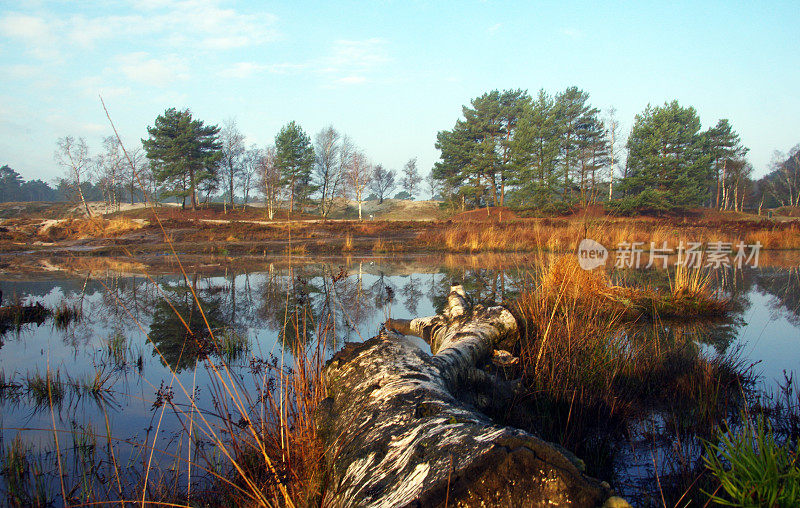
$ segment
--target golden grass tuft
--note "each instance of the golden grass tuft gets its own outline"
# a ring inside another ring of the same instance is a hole
[[[347,233],[342,247],[342,252],[352,252],[354,248],[354,244],[353,237],[351,233]]]
[[[723,227],[714,224],[667,222],[629,219],[575,220],[559,219],[527,219],[504,223],[490,223],[468,222],[448,223],[446,227],[425,229],[417,238],[421,246],[436,250],[459,252],[495,251],[500,252],[534,252],[542,250],[553,252],[574,252],[583,238],[590,238],[602,244],[611,251],[621,244],[639,242],[642,249],[649,250],[651,242],[660,249],[666,242],[667,248],[676,249],[680,243],[699,242],[705,245],[717,241],[730,243],[734,246],[740,242],[750,245],[760,242],[764,249],[800,249],[800,228],[797,224],[767,225],[753,223],[744,225],[731,223]]]
[[[51,241],[108,237],[115,237],[133,231],[141,229],[147,222],[124,217],[110,219],[96,218],[87,218],[81,219],[75,218],[65,219],[48,223],[38,231],[37,236]]]
[[[670,290],[661,292],[649,288],[639,289],[612,285],[604,271],[582,271],[575,256],[563,256],[546,263],[532,273],[529,288],[520,295],[513,310],[521,325],[519,348],[523,379],[529,395],[534,424],[547,439],[555,441],[570,449],[580,451],[590,428],[613,427],[626,419],[647,414],[656,406],[674,407],[676,399],[696,414],[700,426],[718,417],[720,408],[733,402],[741,380],[734,358],[706,358],[694,343],[695,333],[665,335],[660,312],[681,316],[701,312],[719,312],[727,304],[709,293],[706,275],[690,270],[676,277]],[[714,304],[706,307],[706,299]]]

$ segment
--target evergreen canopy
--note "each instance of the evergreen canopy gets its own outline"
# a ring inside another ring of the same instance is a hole
[[[188,109],[180,111],[175,108],[170,108],[156,118],[154,127],[147,127],[150,138],[141,140],[152,166],[155,179],[160,183],[166,183],[169,187],[166,194],[184,198],[190,196],[192,209],[197,209],[196,189],[203,181],[216,179],[217,164],[221,157],[221,144],[218,137],[220,129],[217,125],[205,125],[202,121],[193,119],[191,113]]]

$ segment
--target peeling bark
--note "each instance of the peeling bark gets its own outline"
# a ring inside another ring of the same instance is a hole
[[[460,385],[476,372],[475,366],[489,357],[498,339],[518,333],[515,319],[505,307],[470,308],[461,286],[453,286],[444,314],[407,321],[389,320],[380,335],[361,344],[349,344],[326,365],[325,373],[329,394],[319,409],[318,419],[329,456],[334,485],[326,501],[330,506],[537,506],[552,505],[599,506],[610,496],[607,486],[582,474],[579,467],[582,463],[571,454],[520,429],[501,426],[456,397]],[[405,335],[419,335],[431,345],[432,356]]]

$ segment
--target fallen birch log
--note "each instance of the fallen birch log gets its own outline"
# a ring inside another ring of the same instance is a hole
[[[334,486],[326,501],[332,506],[540,506],[551,505],[600,506],[610,496],[608,486],[582,474],[568,453],[520,429],[498,425],[456,396],[460,386],[476,369],[476,365],[488,358],[499,338],[518,333],[516,320],[507,309],[500,307],[470,309],[461,286],[453,286],[442,315],[404,321],[389,320],[380,335],[361,344],[350,344],[335,356],[324,369],[329,393],[319,412],[320,429],[330,456]],[[404,335],[419,335],[431,345],[432,356]]]

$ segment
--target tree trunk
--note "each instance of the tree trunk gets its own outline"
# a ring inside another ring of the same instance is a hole
[[[498,425],[470,405],[457,399],[465,381],[491,383],[491,376],[475,367],[489,358],[498,339],[518,332],[515,318],[503,307],[469,309],[462,287],[453,286],[443,315],[407,320],[389,320],[380,335],[361,344],[350,344],[330,360],[324,371],[329,395],[321,405],[317,417],[333,475],[333,487],[324,504],[332,506],[547,506],[552,505],[599,506],[610,494],[606,485],[583,475],[579,469],[580,461],[567,452],[520,429]],[[422,336],[431,346],[432,356],[403,334]]]
[[[231,211],[235,211],[234,194],[234,176],[233,172],[231,172],[230,177],[229,193],[230,193],[229,199]]]
[[[86,201],[80,185],[79,181],[77,187],[79,195],[79,196],[84,207],[86,212],[87,218],[90,218],[92,215],[89,207]]]
[[[189,176],[190,182],[189,181],[190,186],[191,202],[191,211],[195,211],[197,208],[196,189],[195,186],[195,178],[194,169],[190,168]]]

